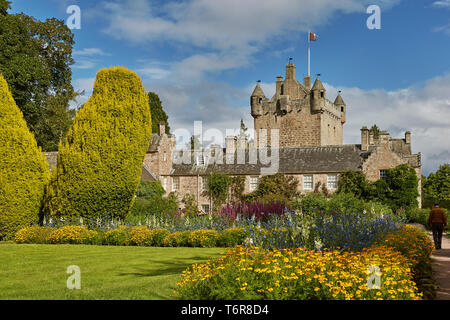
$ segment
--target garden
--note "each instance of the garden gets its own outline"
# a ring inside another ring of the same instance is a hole
[[[360,173],[348,172],[341,175],[338,191],[331,193],[323,186],[317,185],[313,193],[305,195],[297,194],[297,181],[291,177],[279,174],[262,177],[255,192],[243,194],[242,177],[231,177],[218,173],[210,175],[206,192],[213,204],[212,214],[197,215],[197,204],[192,196],[183,197],[184,210],[180,210],[176,193],[166,197],[159,182],[146,183],[140,182],[141,165],[150,140],[152,123],[148,97],[140,79],[134,72],[118,67],[98,71],[93,94],[77,113],[64,141],[60,142],[57,166],[50,172],[44,157],[13,98],[4,79],[0,75],[0,186],[0,249],[5,260],[1,290],[1,298],[148,299],[289,299],[293,300],[324,299],[403,299],[413,300],[433,298],[434,286],[430,271],[430,257],[433,251],[433,245],[427,234],[407,222],[420,222],[424,213],[417,209],[417,178],[412,168],[401,166],[387,171],[386,179],[375,183],[368,183]],[[77,263],[83,266],[83,277],[88,277],[79,293],[71,293],[55,287],[54,269]]]

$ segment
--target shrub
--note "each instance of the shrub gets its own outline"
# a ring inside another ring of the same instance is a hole
[[[253,192],[244,196],[244,201],[248,202],[261,201],[265,197],[269,195],[278,197],[285,200],[291,200],[295,198],[298,194],[297,189],[298,184],[298,180],[291,176],[286,176],[280,172],[276,174],[263,176],[258,183],[257,189]]]
[[[45,187],[50,177],[48,165],[33,135],[29,130],[21,112],[14,101],[4,77],[0,74],[0,240],[12,239],[17,231],[34,223],[38,222]]]
[[[227,247],[235,247],[235,246],[244,244],[244,241],[246,237],[246,233],[244,229],[242,228],[229,228],[231,229],[226,229],[219,232],[219,235],[217,243],[218,246]]]
[[[167,247],[187,247],[189,243],[189,236],[191,232],[190,231],[186,231],[182,232],[181,231],[177,231],[169,234],[165,237],[163,241],[163,245]]]
[[[184,215],[188,217],[193,217],[197,216],[198,212],[198,204],[195,196],[192,194],[186,193],[182,200],[185,206],[183,210]]]
[[[119,246],[128,244],[128,241],[130,236],[131,228],[125,226],[121,226],[121,227],[107,231],[104,235],[104,242],[102,243],[109,245],[114,245]]]
[[[153,234],[151,230],[144,226],[139,226],[141,227],[136,227],[131,230],[129,239],[128,239],[127,243],[131,245],[140,246],[152,246],[153,244]]]
[[[217,243],[219,236],[218,232],[215,230],[196,230],[191,232],[188,238],[188,242],[190,246],[197,247],[213,247],[217,245]]]
[[[212,199],[213,205],[213,211],[218,211],[225,202],[227,198],[229,185],[231,184],[231,178],[227,174],[217,173],[213,173],[208,176],[207,183],[207,192],[208,196]]]
[[[152,245],[155,246],[162,247],[164,244],[164,239],[171,233],[169,230],[165,229],[153,229],[152,232]]]
[[[390,247],[402,253],[411,263],[414,269],[419,264],[428,262],[429,259],[434,250],[434,246],[433,243],[428,235],[416,227],[410,225],[406,225],[399,230],[389,234],[379,242],[382,245]]]
[[[57,166],[46,200],[46,208],[53,216],[79,216],[88,220],[106,215],[114,219],[125,219],[131,210],[135,193],[139,183],[143,160],[146,152],[151,135],[151,118],[147,94],[139,78],[135,73],[119,67],[108,69],[102,69],[97,74],[93,93],[88,102],[84,104],[78,112],[64,142],[59,147]]]
[[[158,216],[170,214],[174,214],[178,208],[178,203],[176,198],[171,193],[168,197],[164,197],[165,191],[159,181],[143,182],[141,180],[136,193],[136,198],[130,214],[127,219],[128,222],[135,223],[146,221],[150,216]]]
[[[85,227],[81,226],[68,226],[53,230],[48,237],[48,242],[54,244],[93,244],[99,236],[98,232],[93,230],[89,230]]]
[[[387,299],[410,300],[420,299],[421,295],[411,278],[411,274],[407,259],[398,252],[386,247],[380,246],[367,249],[362,252],[318,251],[299,248],[269,251],[258,248],[247,248],[239,247],[229,251],[221,258],[210,260],[204,264],[192,266],[183,272],[181,281],[177,285],[176,295],[181,299],[222,300],[257,300],[261,299],[276,300],[290,299],[295,300],[320,299],[332,300],[355,299]],[[368,282],[369,276],[368,267],[376,264],[380,268],[381,288],[368,288]]]
[[[21,244],[44,244],[48,242],[48,238],[50,234],[54,229],[47,227],[33,226],[29,226],[31,227],[26,227],[18,231],[15,236],[15,242]]]

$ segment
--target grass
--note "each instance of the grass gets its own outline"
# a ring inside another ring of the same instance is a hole
[[[17,300],[39,299],[44,300],[113,299],[128,300],[126,299],[167,300],[174,299],[173,291],[176,283],[181,278],[181,272],[193,263],[201,263],[210,258],[217,257],[226,250],[222,248],[172,248],[103,246],[81,245],[19,245],[11,243],[0,243],[0,300],[12,299]],[[80,267],[81,273],[81,290],[69,290],[66,286],[67,279],[72,274],[66,274],[67,266],[76,265]]]

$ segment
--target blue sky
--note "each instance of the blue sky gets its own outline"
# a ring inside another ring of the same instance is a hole
[[[70,16],[66,12],[67,6],[75,4],[81,8],[81,30],[73,30],[75,36],[73,82],[75,89],[86,90],[86,95],[78,100],[78,105],[86,101],[91,91],[97,70],[104,67],[120,65],[136,71],[141,77],[147,90],[158,93],[168,114],[172,129],[185,128],[192,130],[193,120],[202,120],[204,128],[237,128],[242,117],[251,129],[249,96],[257,80],[261,80],[266,96],[273,94],[276,75],[283,75],[287,58],[292,57],[297,69],[297,78],[301,80],[307,71],[307,29],[318,34],[318,41],[312,44],[312,76],[319,72],[328,92],[328,99],[334,100],[337,90],[342,90],[348,109],[347,122],[344,128],[344,143],[359,143],[359,130],[363,125],[370,126],[375,123],[395,137],[402,137],[406,129],[413,132],[413,152],[423,152],[424,174],[437,169],[438,165],[450,160],[450,0],[276,0],[218,0],[164,1],[142,0],[105,1],[69,0],[15,0],[12,5],[12,13],[23,12],[41,20],[52,17],[66,20]],[[381,30],[369,30],[365,24],[369,16],[365,10],[372,3],[381,7]]]

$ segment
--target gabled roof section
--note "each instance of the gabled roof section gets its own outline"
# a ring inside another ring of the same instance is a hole
[[[279,149],[279,163],[278,172],[286,174],[321,173],[337,173],[349,170],[360,170],[363,162],[367,155],[360,150],[360,145],[343,145],[341,146],[301,147],[287,147]],[[249,158],[249,150],[245,150],[245,163],[241,164],[237,164],[237,155],[235,154],[234,164],[227,164],[225,153],[222,164],[215,162],[204,167],[197,167],[193,158],[190,164],[174,164],[174,170],[173,175],[207,175],[213,173],[223,173],[231,175],[261,175],[261,168],[271,168],[270,164],[266,164],[259,162],[259,151],[256,163],[250,163]]]

